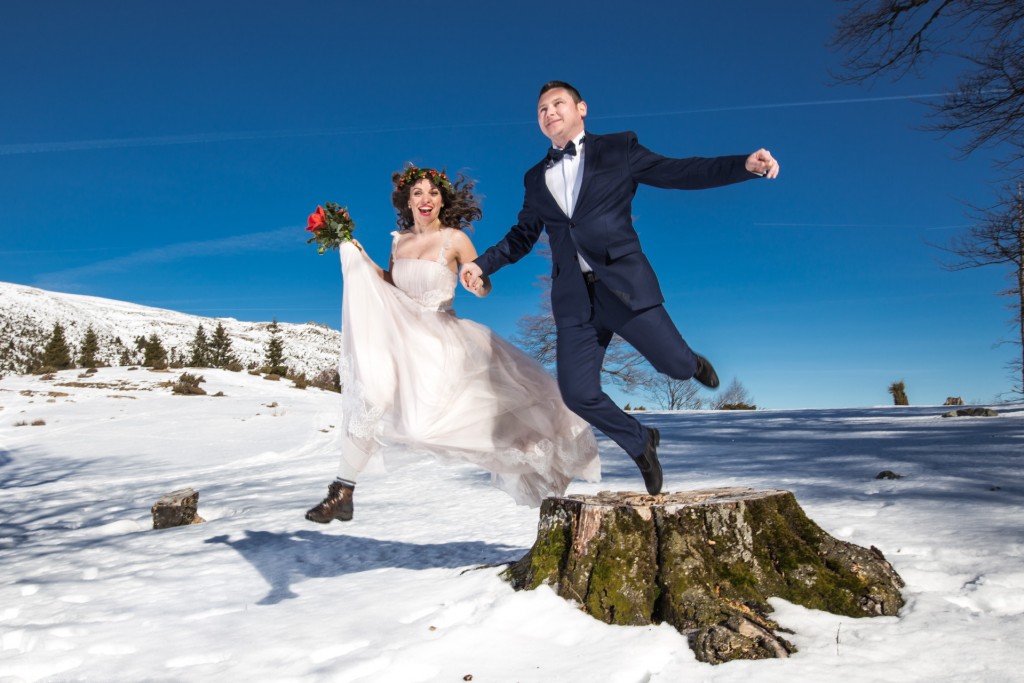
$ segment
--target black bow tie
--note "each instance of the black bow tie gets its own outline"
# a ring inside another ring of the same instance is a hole
[[[576,154],[576,147],[574,142],[570,140],[564,148],[560,149],[553,147],[549,148],[547,155],[547,159],[550,164],[552,164],[562,160],[564,156],[574,157]]]

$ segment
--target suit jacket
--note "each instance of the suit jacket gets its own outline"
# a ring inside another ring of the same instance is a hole
[[[552,310],[557,325],[579,324],[590,319],[590,300],[577,257],[577,251],[590,264],[598,278],[631,309],[638,310],[661,304],[664,300],[656,275],[642,250],[639,238],[632,224],[631,203],[639,183],[670,189],[702,189],[726,185],[758,177],[745,169],[746,155],[677,159],[659,156],[639,144],[635,132],[603,135],[585,133],[582,184],[571,216],[566,215],[548,189],[545,179],[546,162],[542,161],[528,170],[524,177],[524,203],[517,222],[500,242],[486,250],[475,260],[487,276],[530,253],[543,230],[548,232],[553,263],[552,276]]]

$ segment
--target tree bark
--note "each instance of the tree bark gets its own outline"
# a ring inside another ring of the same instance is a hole
[[[606,623],[636,625],[667,622],[688,636],[699,660],[713,663],[787,656],[796,648],[776,632],[780,629],[767,615],[772,611],[766,599],[775,596],[806,607],[854,617],[896,614],[904,602],[899,592],[904,583],[877,548],[868,549],[832,538],[805,515],[790,491],[721,488],[658,495],[614,492],[546,499],[542,505],[537,540],[529,552],[503,574],[518,591],[548,584],[561,596],[577,602],[583,610]]]
[[[162,529],[205,522],[197,513],[199,493],[191,488],[185,488],[161,496],[151,508],[154,529]]]

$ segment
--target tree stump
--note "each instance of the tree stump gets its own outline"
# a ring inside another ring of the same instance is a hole
[[[776,596],[803,606],[852,617],[895,615],[903,604],[900,588],[905,584],[877,548],[868,549],[832,538],[805,515],[790,491],[722,488],[657,495],[611,492],[546,499],[542,505],[536,543],[525,556],[503,573],[517,591],[546,584],[593,616],[609,624],[640,625],[668,622],[688,637],[699,661],[718,663],[738,659],[785,657],[797,648],[776,633],[780,629],[767,615],[772,611],[766,599]]]
[[[199,493],[191,488],[186,488],[163,495],[151,508],[154,530],[187,525],[206,521],[197,514],[198,501]]]
[[[942,417],[963,417],[967,416],[972,417],[994,417],[999,415],[998,412],[991,409],[985,408],[974,407],[972,408],[966,408],[948,412],[942,415]]]

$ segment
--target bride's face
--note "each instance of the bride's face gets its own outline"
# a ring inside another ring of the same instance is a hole
[[[414,219],[417,223],[429,224],[437,220],[443,204],[443,199],[440,190],[427,179],[420,179],[412,188],[410,192],[409,207],[412,212]]]

